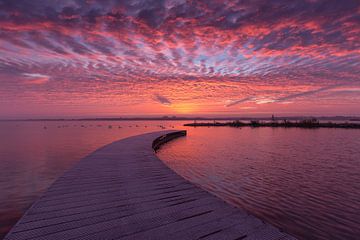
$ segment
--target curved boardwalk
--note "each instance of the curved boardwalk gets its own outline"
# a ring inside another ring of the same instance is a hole
[[[185,133],[177,131],[162,131],[131,137],[118,141],[99,149],[83,159],[73,168],[60,177],[26,213],[14,227],[5,239],[116,239],[295,239],[239,209],[229,205],[223,201],[185,180],[171,170],[155,156],[153,149],[163,143]]]

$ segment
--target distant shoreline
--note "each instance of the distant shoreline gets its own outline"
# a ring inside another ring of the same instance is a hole
[[[0,122],[32,122],[41,121],[39,122],[48,121],[183,121],[181,120],[188,121],[241,121],[268,121],[273,119],[269,117],[169,117],[165,116],[163,117],[131,117],[97,118],[40,118],[18,119],[0,119]],[[360,121],[360,117],[346,116],[335,116],[331,117],[325,116],[320,117],[315,118],[322,121],[348,121],[353,122]],[[313,118],[315,117],[311,116],[296,116],[294,117],[277,117],[276,120],[278,121],[282,121],[286,120],[291,121],[300,121]]]
[[[310,129],[319,128],[335,128],[356,129],[360,129],[360,123],[348,123],[350,122],[341,123],[327,122],[321,123],[318,119],[312,118],[314,119],[307,119],[299,121],[295,121],[283,120],[281,121],[273,120],[269,122],[262,122],[254,120],[248,123],[239,121],[226,122],[222,122],[224,123],[213,121],[215,122],[197,123],[196,122],[192,123],[184,124],[184,126],[199,127],[234,127],[238,128],[243,127],[255,127],[253,128],[261,127],[265,127],[296,128],[306,128]]]

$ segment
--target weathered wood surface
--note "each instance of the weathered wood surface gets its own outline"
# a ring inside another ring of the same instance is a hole
[[[161,161],[155,155],[152,147],[158,147],[158,144],[174,138],[168,135],[153,144],[153,140],[167,134],[173,134],[176,131],[161,131],[128,138],[113,143],[99,149],[83,159],[73,168],[60,177],[26,213],[4,239],[10,240],[35,239],[185,239],[295,239],[242,210],[229,205],[223,201],[182,178],[170,169]]]

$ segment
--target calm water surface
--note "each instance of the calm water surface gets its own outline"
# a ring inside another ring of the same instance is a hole
[[[123,138],[147,132],[158,131],[162,130],[161,125],[167,129],[171,129],[176,126],[181,126],[184,122],[162,121],[149,121],[143,122],[135,121],[131,122],[123,121],[90,121],[78,122],[60,121],[58,122],[0,122],[0,239],[2,239],[12,226],[41,194],[49,187],[51,183],[79,160],[96,149],[104,145]]]
[[[240,129],[228,128],[188,128],[182,127],[183,122],[164,121],[128,122],[123,121],[113,122],[88,121],[84,122],[24,122],[0,123],[0,239],[52,182],[83,157],[102,146],[122,138],[147,132],[162,130],[161,125],[169,129],[188,129],[188,136],[178,139],[163,146],[158,154],[161,159],[186,178],[198,184],[224,199],[253,213],[263,219],[305,239],[355,239],[359,236],[360,196],[360,130],[324,129],[313,130],[299,129],[244,128]]]
[[[231,203],[244,209],[302,239],[360,239],[360,130],[326,129],[243,128],[239,129],[225,128],[196,128],[189,131],[187,137],[178,139],[163,146],[157,155],[177,172],[186,178]]]

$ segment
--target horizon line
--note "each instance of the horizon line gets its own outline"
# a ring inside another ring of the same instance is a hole
[[[54,117],[16,118],[12,118],[6,119],[0,118],[0,122],[21,121],[123,121],[160,120],[222,120],[250,120],[254,119],[261,120],[265,120],[272,119],[272,117],[279,120],[284,119],[298,119],[311,118],[335,120],[336,119],[346,120],[350,120],[354,119],[356,120],[360,120],[360,116],[352,115],[332,115],[334,116],[327,115],[323,116],[305,115],[291,116],[269,116],[265,117],[245,116],[216,116],[212,117],[206,116],[166,116],[155,116],[147,117],[143,116],[121,117],[120,116],[116,117]]]

